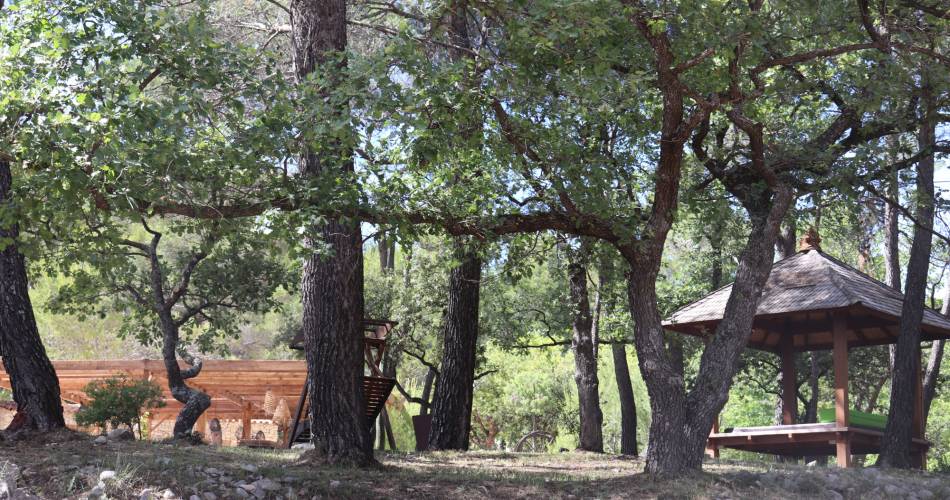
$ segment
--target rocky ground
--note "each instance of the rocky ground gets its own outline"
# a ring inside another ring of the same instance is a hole
[[[380,466],[369,470],[352,470],[298,465],[299,450],[266,450],[146,443],[115,439],[97,439],[65,432],[37,441],[0,442],[0,498],[93,498],[214,500],[219,499],[410,498],[675,498],[721,499],[730,498],[920,499],[950,498],[950,475],[865,469],[849,470],[792,466],[764,463],[709,462],[703,474],[663,482],[641,474],[642,461],[614,456],[579,453],[545,454],[520,454],[493,452],[447,453],[379,453]]]

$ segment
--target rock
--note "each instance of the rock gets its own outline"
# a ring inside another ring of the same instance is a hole
[[[249,498],[251,495],[247,491],[240,487],[236,487],[235,489],[234,487],[234,493],[236,497],[241,498]]]
[[[217,500],[217,496],[212,492],[203,492],[202,495],[203,500]]]
[[[111,441],[130,441],[135,440],[134,434],[131,430],[124,428],[120,428],[110,431],[107,435],[107,439]]]
[[[259,469],[258,467],[252,464],[245,464],[241,466],[241,469],[247,472],[252,473],[256,473]]]
[[[104,470],[100,473],[99,477],[99,481],[104,482],[109,480],[113,480],[116,476],[116,472],[112,470]]]
[[[921,500],[929,500],[935,496],[931,491],[925,490],[921,490],[916,493],[916,496]]]
[[[824,496],[829,499],[834,500],[842,500],[845,498],[838,491],[832,490],[827,490]]]
[[[204,469],[205,474],[216,476],[221,475],[221,471],[217,469],[210,467]]]
[[[341,483],[337,480],[331,480],[329,484],[330,488],[334,488],[334,489],[339,487]]]
[[[18,495],[17,484],[16,482],[19,475],[19,469],[15,464],[8,462],[0,463],[0,499],[13,498]]]
[[[902,489],[892,484],[888,484],[884,486],[884,491],[888,497],[894,498],[900,495],[901,497]]]
[[[93,444],[96,445],[103,445],[108,443],[108,438],[105,436],[99,436],[94,439]]]
[[[292,445],[291,449],[298,450],[310,450],[314,449],[314,445],[311,443],[299,443]]]
[[[174,499],[179,498],[171,489],[166,489],[162,494],[162,499],[166,500],[170,500]]]
[[[258,487],[266,491],[276,491],[280,490],[281,486],[276,482],[268,478],[264,478],[254,482],[254,484]]]
[[[88,497],[90,499],[97,499],[103,496],[104,490],[101,485],[97,485],[89,492]]]
[[[153,497],[154,490],[150,488],[145,488],[147,489],[143,489],[139,495],[139,500],[149,500]]]
[[[197,495],[191,495],[189,498],[189,500],[203,500]]]

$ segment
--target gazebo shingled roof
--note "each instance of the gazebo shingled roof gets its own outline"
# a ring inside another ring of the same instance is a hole
[[[904,295],[898,291],[874,279],[814,247],[807,247],[794,255],[774,263],[759,303],[748,347],[778,352],[783,336],[792,336],[793,349],[798,351],[830,349],[832,345],[832,312],[846,315],[849,334],[848,345],[852,347],[895,343]],[[704,336],[712,333],[721,319],[732,288],[730,284],[674,312],[664,323],[666,329],[692,335]],[[922,341],[950,337],[950,319],[929,308],[925,308],[921,331]]]

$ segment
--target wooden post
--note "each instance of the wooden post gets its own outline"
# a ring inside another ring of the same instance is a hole
[[[707,455],[712,458],[719,458],[720,454],[718,445],[711,443],[707,438],[707,446],[705,451]],[[717,415],[712,425],[711,434],[719,433],[719,416]]]
[[[783,332],[781,350],[782,382],[782,421],[783,425],[792,425],[796,423],[796,413],[798,401],[797,394],[797,377],[795,361],[795,355],[792,336],[787,332]]]
[[[834,314],[832,319],[834,384],[835,390],[835,422],[837,428],[847,428],[849,424],[848,377],[848,344],[847,333],[844,316],[840,314]],[[836,448],[837,464],[841,467],[851,467],[851,453],[850,438],[847,432],[837,432],[836,437]]]
[[[252,408],[250,402],[246,402],[242,409],[242,441],[251,439],[251,416]]]

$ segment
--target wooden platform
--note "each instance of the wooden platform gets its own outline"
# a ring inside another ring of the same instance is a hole
[[[710,434],[706,449],[729,448],[745,451],[788,456],[835,456],[837,443],[846,441],[850,443],[851,454],[862,455],[880,452],[881,440],[883,435],[881,431],[857,427],[840,427],[832,423],[820,423],[816,424],[799,424],[737,429],[732,432]],[[926,453],[930,446],[929,441],[914,438],[913,443],[914,454]]]

